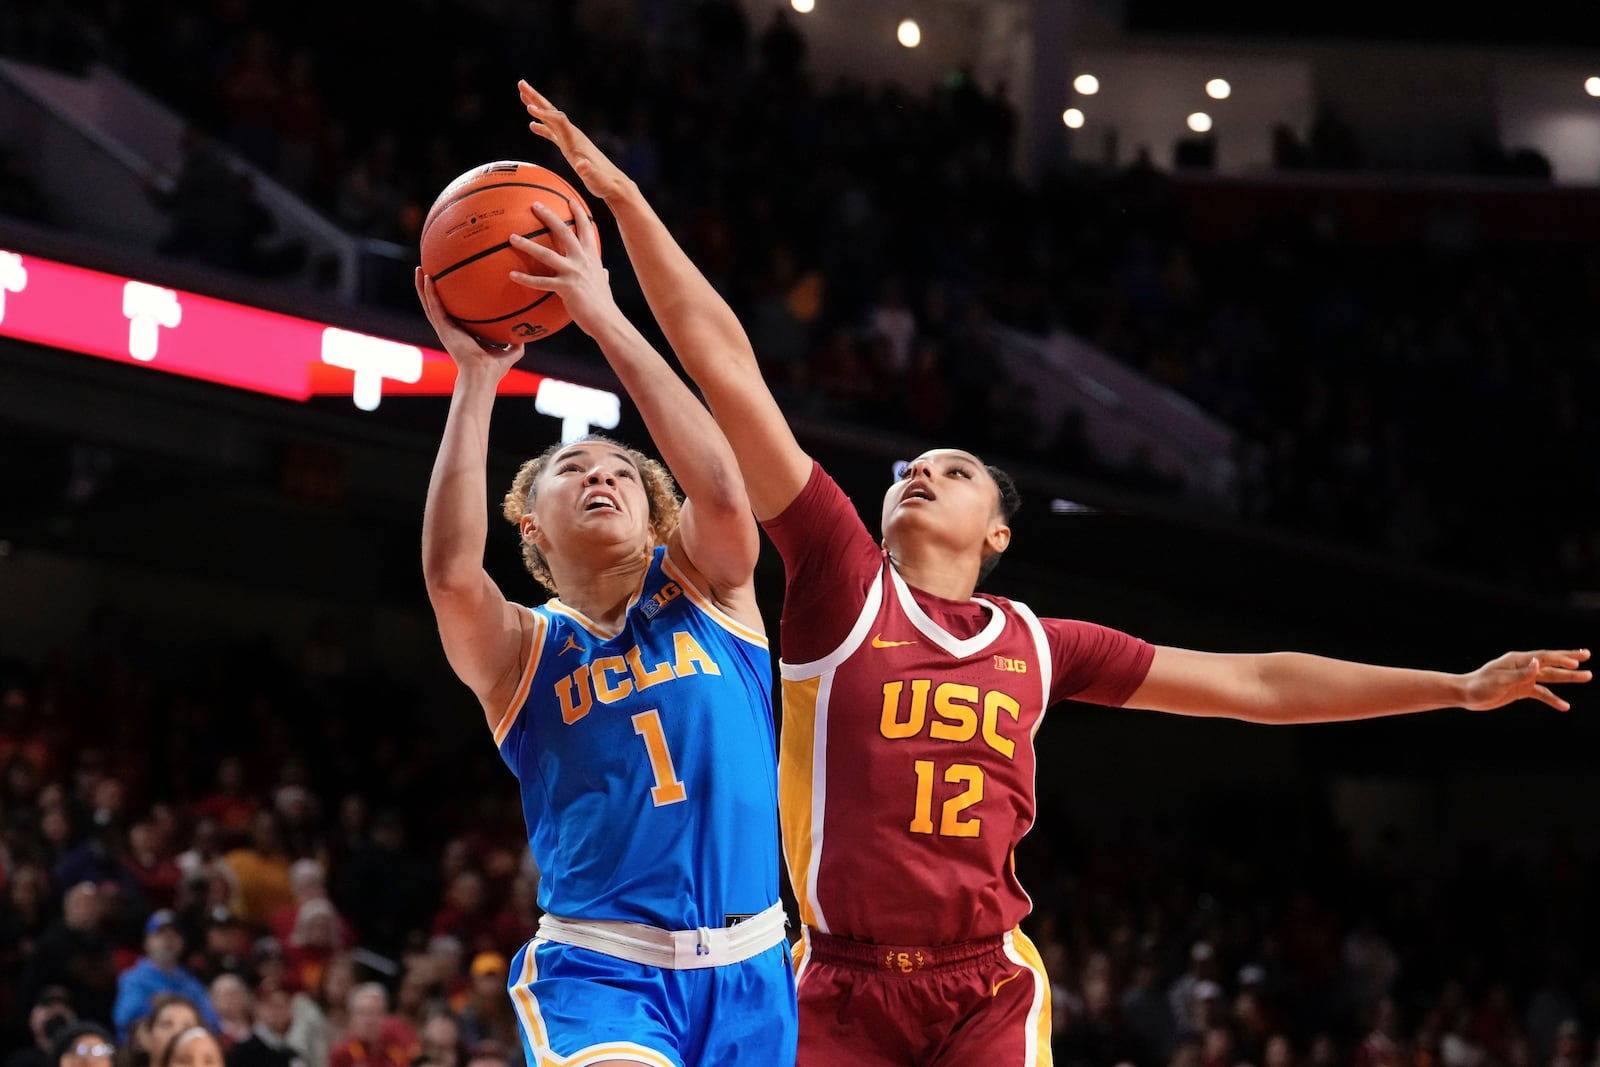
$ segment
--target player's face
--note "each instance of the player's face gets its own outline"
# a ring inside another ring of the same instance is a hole
[[[582,543],[597,545],[634,544],[649,545],[651,537],[649,501],[639,470],[627,452],[602,442],[580,441],[556,453],[547,464],[538,481],[533,510],[536,542],[546,555]]]
[[[968,452],[956,449],[933,449],[908,463],[901,478],[886,493],[881,527],[892,552],[897,541],[935,535],[959,544],[971,544],[979,552],[996,523],[1003,525],[998,513],[998,487],[980,460]]]

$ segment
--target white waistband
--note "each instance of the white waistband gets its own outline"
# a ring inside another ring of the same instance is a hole
[[[780,902],[732,927],[671,931],[633,922],[569,920],[545,913],[539,921],[537,938],[585,948],[643,965],[677,970],[696,969],[727,965],[750,959],[785,940],[786,919]]]

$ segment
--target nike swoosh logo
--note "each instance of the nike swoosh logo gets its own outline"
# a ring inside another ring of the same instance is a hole
[[[879,649],[910,645],[916,643],[912,640],[898,641],[885,641],[879,633],[873,637],[871,642],[872,648]]]
[[[994,983],[992,987],[991,997],[997,995],[998,989],[1013,980],[1019,977],[1024,973],[1021,969],[1018,971]]]

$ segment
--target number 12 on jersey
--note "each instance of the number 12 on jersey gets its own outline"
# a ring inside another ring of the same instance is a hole
[[[960,814],[983,799],[984,776],[981,768],[973,764],[955,763],[945,769],[942,776],[944,783],[956,785],[965,784],[965,790],[948,798],[942,804],[937,834],[948,837],[978,837],[981,829],[981,819],[975,816],[963,819]],[[914,764],[917,782],[915,812],[908,829],[913,833],[934,834],[935,830],[932,814],[935,773],[935,763],[931,760],[915,760]]]
[[[686,789],[684,783],[677,778],[671,755],[666,743],[658,711],[654,709],[631,716],[635,733],[643,737],[655,780],[651,790],[652,802],[658,807],[680,802],[686,799]]]

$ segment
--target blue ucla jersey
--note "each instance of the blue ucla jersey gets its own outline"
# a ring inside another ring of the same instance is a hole
[[[569,919],[633,921],[671,930],[726,926],[732,918],[758,913],[777,901],[780,864],[771,666],[765,638],[717,610],[658,547],[619,634],[608,635],[584,615],[554,599],[533,610],[533,650],[515,696],[494,733],[502,757],[519,780],[532,854],[542,872],[538,902],[545,911]]]

